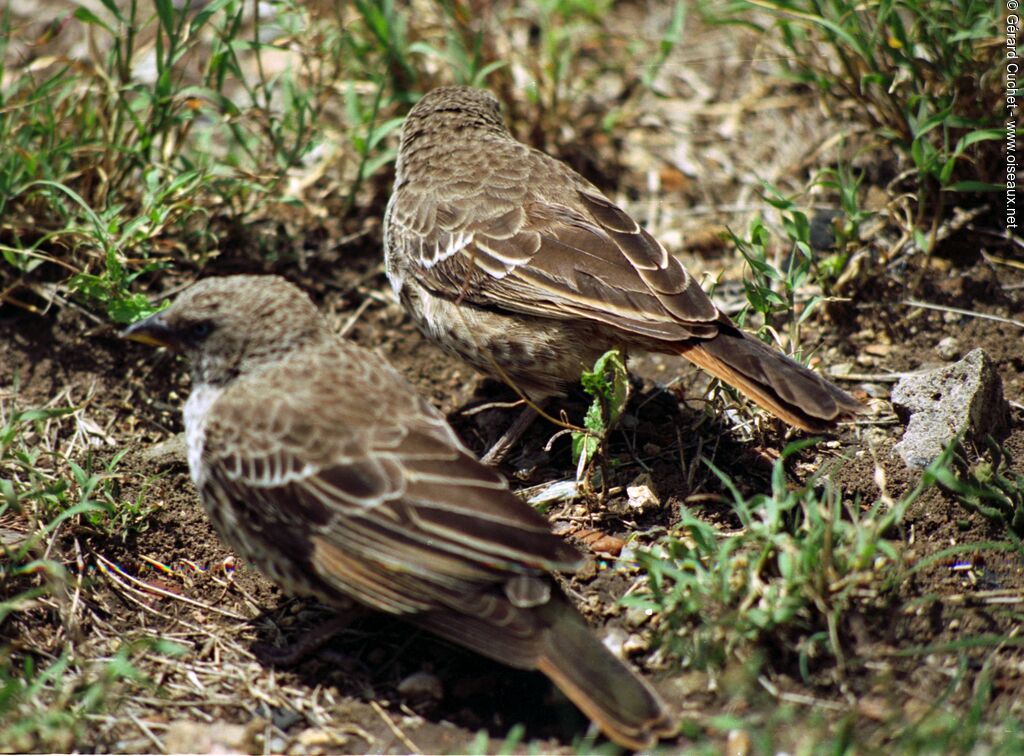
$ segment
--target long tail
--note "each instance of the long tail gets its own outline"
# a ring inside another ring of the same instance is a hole
[[[723,327],[715,337],[704,341],[695,340],[673,345],[681,355],[718,378],[735,387],[760,406],[790,424],[806,431],[819,432],[829,429],[844,417],[864,412],[863,405],[838,387],[755,338],[733,327]]]
[[[613,655],[596,637],[577,612],[561,602],[551,602],[548,628],[537,668],[551,679],[573,703],[583,711],[612,740],[623,746],[635,750],[651,748],[660,736],[674,735],[677,728],[664,703],[653,689]]]
[[[676,730],[666,707],[655,691],[606,649],[561,592],[552,586],[553,592],[548,604],[527,609],[516,609],[503,602],[489,605],[497,614],[488,617],[462,612],[432,612],[409,618],[417,624],[458,644],[506,664],[522,669],[538,669],[551,679],[573,703],[611,739],[624,747],[636,750],[652,747],[660,736],[674,735]]]

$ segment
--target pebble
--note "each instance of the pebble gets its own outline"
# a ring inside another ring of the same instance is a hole
[[[650,610],[639,607],[629,607],[626,612],[625,619],[627,624],[632,627],[639,627],[649,620],[652,614]]]
[[[613,627],[607,631],[603,640],[603,644],[612,654],[618,658],[624,658],[624,647],[628,639],[628,635],[626,631],[618,627]]]
[[[403,697],[418,701],[424,701],[428,700],[439,701],[443,699],[444,695],[442,682],[436,675],[425,671],[419,671],[404,678],[397,686],[397,690]]]
[[[734,729],[728,732],[726,745],[723,752],[729,756],[745,756],[751,751],[751,742],[749,733],[746,730]]]
[[[941,359],[948,361],[954,360],[959,356],[960,348],[958,340],[952,336],[946,336],[940,340],[936,346],[936,352]]]
[[[648,642],[639,634],[634,633],[629,635],[622,647],[622,651],[626,656],[645,651],[649,648]]]

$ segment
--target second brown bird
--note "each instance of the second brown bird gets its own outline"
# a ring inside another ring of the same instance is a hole
[[[388,276],[396,293],[426,335],[482,371],[512,382],[535,401],[563,392],[604,352],[616,346],[679,354],[743,392],[748,398],[795,427],[817,432],[862,409],[860,403],[833,384],[734,326],[717,308],[676,258],[599,190],[566,165],[515,140],[504,124],[497,100],[487,91],[465,87],[433,89],[412,109],[403,127],[394,188],[385,219],[385,251]]]

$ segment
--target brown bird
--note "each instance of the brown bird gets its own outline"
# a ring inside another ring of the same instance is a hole
[[[385,254],[388,280],[424,334],[483,372],[508,380],[536,402],[563,392],[604,352],[616,346],[679,354],[738,389],[762,407],[799,429],[821,432],[862,407],[859,402],[823,378],[735,327],[716,307],[677,259],[598,189],[566,165],[515,140],[505,126],[495,97],[485,90],[449,86],[431,91],[410,111],[402,130],[394,187],[385,218]]]
[[[170,307],[127,328],[126,337],[179,350],[190,360],[194,384],[184,410],[189,468],[203,504],[220,536],[290,594],[310,595],[341,611],[354,602],[402,619],[508,666],[542,671],[614,741],[629,748],[646,748],[675,729],[658,694],[599,643],[548,572],[578,567],[579,552],[550,532],[547,521],[511,493],[503,477],[471,456],[440,413],[423,400],[398,372],[374,353],[337,337],[301,290],[277,276],[234,276],[202,280],[178,296]]]

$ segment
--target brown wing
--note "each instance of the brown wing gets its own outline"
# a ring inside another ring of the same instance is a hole
[[[231,499],[261,526],[265,538],[289,543],[322,583],[375,608],[401,615],[459,603],[465,597],[520,575],[537,575],[548,569],[574,569],[580,555],[550,531],[547,521],[514,496],[498,473],[478,462],[463,448],[441,415],[416,397],[411,386],[373,353],[345,344],[346,353],[319,357],[310,365],[298,359],[260,378],[260,393],[252,392],[244,378],[215,403],[208,424],[206,449],[224,450],[216,456],[207,450],[208,487]],[[275,380],[292,388],[290,393],[274,389]]]
[[[678,260],[668,254],[662,245],[596,189],[552,158],[511,141],[487,146],[504,153],[487,162],[489,173],[450,192],[450,184],[408,183],[396,189],[387,220],[399,230],[389,234],[389,243],[405,245],[405,257],[412,260],[418,282],[441,297],[552,318],[590,318],[638,334],[674,341],[693,337],[706,338],[716,335],[719,312]]]

